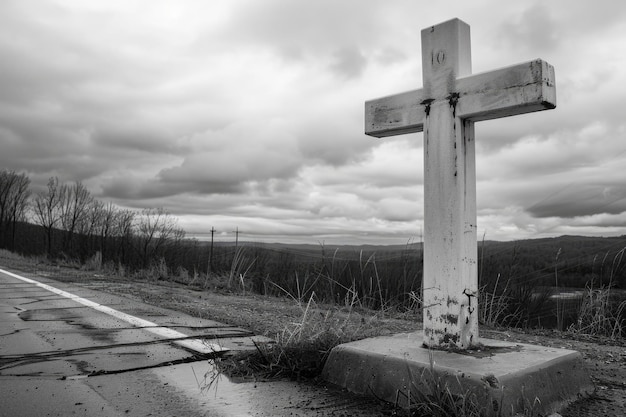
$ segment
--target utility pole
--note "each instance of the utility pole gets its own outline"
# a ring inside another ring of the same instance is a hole
[[[239,233],[238,226],[235,231],[234,231],[236,235],[235,246],[235,252],[237,252],[238,244],[238,237]]]
[[[210,249],[208,266],[207,275],[212,271],[213,248],[214,244],[214,236],[215,230],[213,226],[211,229],[211,242]]]

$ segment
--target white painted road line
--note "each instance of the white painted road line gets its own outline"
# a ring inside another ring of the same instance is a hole
[[[25,282],[33,284],[56,294],[67,298],[128,323],[136,327],[143,329],[166,339],[176,339],[190,337],[185,334],[149,321],[111,308],[80,297],[78,296],[43,283],[0,269],[0,272]],[[202,354],[209,354],[217,352],[227,351],[229,349],[221,347],[217,344],[211,343],[198,339],[186,339],[184,340],[172,340],[172,342],[178,345]]]

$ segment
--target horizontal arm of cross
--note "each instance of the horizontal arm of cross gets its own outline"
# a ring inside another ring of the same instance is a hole
[[[487,120],[548,109],[556,108],[556,93],[554,68],[544,61],[538,59],[532,61],[488,72],[471,75],[456,80],[454,103],[457,117],[474,121]],[[365,133],[371,136],[382,137],[422,131],[427,106],[438,100],[452,101],[452,97],[426,97],[423,90],[420,89],[365,102]]]

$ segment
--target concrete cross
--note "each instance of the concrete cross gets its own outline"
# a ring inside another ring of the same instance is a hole
[[[466,349],[478,343],[478,299],[474,122],[555,108],[556,96],[554,68],[540,59],[493,71],[471,75],[470,29],[467,24],[457,18],[422,30],[423,88],[365,102],[365,134],[380,137],[424,131],[424,258],[423,281],[424,344],[430,347]]]

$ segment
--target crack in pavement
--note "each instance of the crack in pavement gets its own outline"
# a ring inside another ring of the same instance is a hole
[[[102,369],[93,371],[83,374],[58,376],[58,374],[48,375],[40,372],[21,374],[4,374],[0,375],[0,380],[4,377],[52,377],[58,380],[74,380],[98,376],[120,374],[165,367],[181,364],[190,363],[214,359],[224,352],[216,352],[212,354],[203,354],[195,353],[190,356],[182,358],[144,366],[114,370],[104,370]]]
[[[184,340],[193,339],[215,340],[216,339],[247,337],[254,336],[252,332],[242,333],[235,333],[213,334],[190,336],[185,337],[138,342],[122,343],[69,349],[60,351],[46,351],[27,354],[11,355],[0,355],[0,371],[24,365],[47,361],[53,359],[65,358],[80,355],[94,351],[121,348],[162,344]],[[206,354],[212,356],[225,351],[215,351]],[[196,351],[188,349],[184,349],[190,352],[199,355]]]
[[[28,330],[28,328],[23,328],[25,329],[16,329],[9,333],[4,334],[0,334],[0,337],[10,336],[11,335],[16,334],[23,330]]]
[[[84,377],[91,377],[105,375],[119,374],[151,369],[166,367],[180,364],[196,362],[213,359],[221,353],[216,351],[213,355],[203,354],[196,354],[189,357],[179,359],[141,367],[130,368],[110,371],[104,370],[92,371]],[[78,379],[74,376],[72,377],[61,377],[60,380],[69,379]]]

